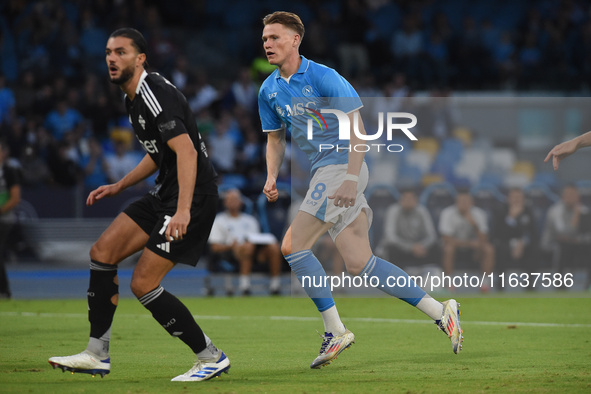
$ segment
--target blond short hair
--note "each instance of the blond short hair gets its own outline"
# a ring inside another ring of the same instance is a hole
[[[280,11],[275,12],[267,15],[263,18],[263,22],[264,26],[277,23],[282,25],[296,32],[300,37],[300,42],[303,38],[305,31],[304,26],[299,16],[295,14],[290,12]]]

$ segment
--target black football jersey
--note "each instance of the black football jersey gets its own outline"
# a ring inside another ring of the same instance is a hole
[[[125,102],[129,118],[137,138],[145,150],[157,165],[159,169],[155,188],[150,192],[164,201],[169,199],[178,197],[179,189],[177,170],[176,153],[168,146],[167,141],[184,133],[188,134],[198,154],[197,175],[194,194],[217,194],[216,173],[209,159],[205,144],[198,130],[195,119],[183,94],[165,78],[156,73],[148,73],[144,71],[137,86],[135,99],[131,100],[126,95]]]

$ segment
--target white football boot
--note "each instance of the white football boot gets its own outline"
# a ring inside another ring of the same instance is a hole
[[[310,366],[310,368],[317,369],[330,364],[344,350],[350,347],[355,341],[355,335],[347,329],[343,334],[336,336],[330,333],[325,333],[318,357],[314,360]]]
[[[462,350],[463,334],[460,324],[460,313],[459,309],[460,305],[456,300],[452,299],[443,302],[443,313],[441,319],[435,322],[440,330],[441,330],[451,339],[453,352],[457,354]]]
[[[102,377],[110,373],[110,356],[102,360],[97,356],[85,350],[81,353],[75,355],[63,357],[52,357],[47,361],[55,368],[61,368],[62,372],[69,371],[73,374],[76,372],[90,374],[94,377],[94,376],[98,374]]]
[[[180,381],[184,382],[193,381],[203,381],[208,380],[214,377],[219,377],[223,373],[227,373],[230,368],[230,361],[222,351],[218,360],[214,362],[205,362],[198,359],[190,370],[185,373],[174,378],[170,381]]]

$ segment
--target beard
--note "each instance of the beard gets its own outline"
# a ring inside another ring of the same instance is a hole
[[[121,75],[117,78],[112,78],[110,79],[111,83],[118,85],[121,85],[125,83],[130,80],[133,76],[134,72],[134,70],[132,66],[130,66],[125,69],[121,70]]]

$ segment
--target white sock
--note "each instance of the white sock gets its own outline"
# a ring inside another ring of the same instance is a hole
[[[109,328],[100,338],[96,338],[90,337],[86,350],[102,358],[108,358],[109,354],[109,348],[111,328]]]
[[[429,295],[427,294],[420,300],[416,307],[434,320],[440,320],[442,316],[443,312],[443,305],[438,301],[434,299]]]
[[[280,288],[280,276],[275,276],[270,278],[270,290],[272,291],[281,289]]]
[[[214,360],[212,361],[217,361],[219,357],[220,352],[218,348],[214,346],[210,338],[205,334],[204,335],[206,342],[206,348],[200,352],[196,354],[198,359],[200,360],[209,361]]]
[[[335,336],[343,334],[347,330],[343,324],[340,319],[336,306],[333,305],[332,307],[322,312],[320,312],[323,319],[325,328],[325,332],[331,333]]]
[[[244,290],[250,288],[250,276],[248,275],[240,275],[239,278],[239,288],[240,290]]]

